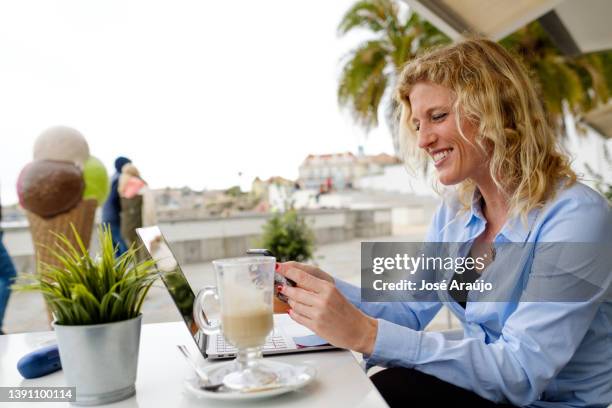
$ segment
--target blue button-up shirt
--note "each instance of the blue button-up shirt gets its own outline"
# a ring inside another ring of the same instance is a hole
[[[592,406],[606,406],[612,402],[612,306],[611,295],[612,265],[595,271],[601,290],[592,291],[589,298],[573,302],[551,301],[509,302],[468,302],[465,310],[446,293],[437,293],[432,302],[405,302],[371,303],[361,302],[360,289],[336,279],[337,288],[354,304],[367,314],[378,319],[378,331],[373,353],[366,357],[370,365],[410,367],[474,392],[491,401],[508,401],[515,405],[539,407]],[[583,184],[577,183],[568,188],[561,188],[545,207],[529,212],[526,224],[519,217],[509,220],[495,238],[494,243],[583,242],[605,243],[612,252],[612,218],[609,205],[601,195]],[[478,192],[469,211],[461,211],[457,202],[443,203],[436,212],[426,238],[427,242],[471,242],[485,230],[486,221],[481,210]],[[423,331],[443,305],[447,305],[462,323],[464,334],[457,339],[440,332]],[[572,270],[589,268],[589,260],[573,256],[554,267],[555,288],[572,288]],[[538,278],[551,273],[550,263],[539,262],[538,252],[519,267],[517,281],[526,282],[525,292]],[[488,274],[487,279],[492,282],[507,280],[502,269]],[[568,285],[561,281],[567,277]]]

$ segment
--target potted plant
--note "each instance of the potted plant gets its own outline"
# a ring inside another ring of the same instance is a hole
[[[136,256],[137,249],[133,246],[125,253],[116,259],[109,227],[100,227],[98,231],[100,246],[100,254],[92,257],[73,225],[74,246],[64,234],[55,234],[57,239],[53,248],[47,248],[60,266],[45,263],[41,264],[41,272],[17,285],[18,290],[40,292],[46,299],[54,317],[53,327],[56,333],[61,361],[67,385],[76,387],[76,405],[96,405],[109,403],[127,398],[135,394],[135,389],[142,315],[140,311],[147,292],[157,277],[151,260],[138,262]]]
[[[299,216],[298,212],[293,208],[283,213],[277,213],[273,215],[263,227],[263,235],[259,244],[263,248],[269,249],[276,257],[279,262],[294,261],[303,262],[311,259],[313,254],[314,240],[314,235],[312,231],[308,226],[303,218]]]

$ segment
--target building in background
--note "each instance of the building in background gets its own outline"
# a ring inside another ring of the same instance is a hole
[[[295,190],[299,188],[296,182],[279,176],[274,176],[264,181],[257,176],[253,181],[250,194],[258,201],[255,211],[264,213],[271,211],[284,211],[293,205],[293,194]]]
[[[299,168],[299,177],[298,181],[301,186],[306,189],[325,189],[323,190],[335,189],[339,190],[353,188],[357,180],[364,177],[383,173],[385,167],[399,164],[402,161],[396,157],[384,153],[369,156],[362,153],[356,155],[350,152],[344,152],[342,153],[337,153],[317,155],[309,154],[304,160]]]

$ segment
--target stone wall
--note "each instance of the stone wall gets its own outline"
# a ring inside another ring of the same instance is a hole
[[[242,256],[248,248],[257,247],[262,228],[270,215],[238,215],[234,217],[168,221],[160,223],[160,227],[169,241],[178,260],[184,264],[197,263],[225,257]],[[347,209],[308,211],[302,212],[307,224],[313,229],[317,245],[339,242],[360,238],[368,238],[392,235],[393,230],[394,214],[391,208],[352,210]],[[32,241],[27,227],[19,227],[5,229],[4,242],[17,267],[20,272],[32,272],[35,266]],[[91,247],[97,247],[95,236]]]

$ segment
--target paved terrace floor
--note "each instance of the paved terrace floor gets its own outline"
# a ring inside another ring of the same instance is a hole
[[[9,333],[16,333],[49,330],[44,303],[41,295],[34,293],[13,293],[10,298],[4,322],[4,332]],[[357,239],[349,241],[324,245],[317,248],[315,255],[315,262],[324,270],[340,278],[356,285],[360,285],[360,248],[361,240]],[[144,323],[154,323],[180,320],[180,316],[177,311],[162,282],[158,281],[150,291],[143,307]],[[206,285],[214,285],[215,281],[211,262],[183,266],[184,272],[195,291]],[[458,323],[444,308],[429,325],[428,330],[444,330],[458,327]],[[399,236],[390,236],[368,239],[368,241],[419,241],[423,239],[425,232],[424,227],[415,227],[405,235]]]

